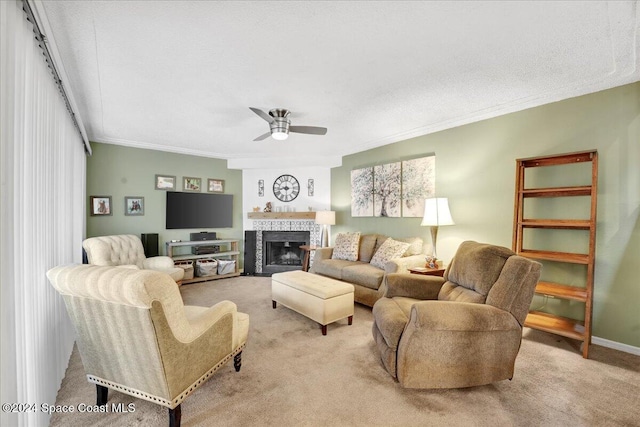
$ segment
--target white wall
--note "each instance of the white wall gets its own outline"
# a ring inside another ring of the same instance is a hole
[[[329,210],[331,205],[331,168],[308,167],[304,168],[248,169],[243,170],[243,230],[253,230],[252,220],[247,218],[247,213],[252,211],[255,206],[263,210],[267,202],[271,202],[274,210],[278,207],[289,207],[298,212],[306,211],[310,208],[314,211]],[[286,203],[277,200],[273,192],[273,183],[282,174],[290,174],[298,180],[301,186],[301,191],[297,198],[291,202]],[[314,180],[314,196],[308,196],[307,186],[309,178]],[[258,197],[258,183],[260,179],[264,180],[264,197]]]

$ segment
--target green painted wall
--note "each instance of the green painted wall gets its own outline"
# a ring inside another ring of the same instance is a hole
[[[173,239],[188,240],[190,232],[205,231],[200,229],[188,230],[165,230],[166,191],[155,189],[155,175],[160,174],[176,176],[177,182],[177,191],[182,191],[182,180],[184,176],[202,178],[203,191],[205,193],[207,178],[225,179],[225,194],[234,194],[233,228],[207,229],[206,231],[217,231],[219,238],[240,239],[240,251],[243,252],[242,203],[242,171],[228,169],[226,160],[170,153],[158,151],[125,147],[110,144],[92,143],[93,155],[87,158],[87,237],[115,234],[159,233],[160,254],[165,254],[165,242]],[[89,216],[89,197],[93,196],[112,196],[112,216]],[[124,216],[124,196],[143,196],[145,203],[145,216]]]
[[[461,241],[474,240],[511,247],[515,178],[515,159],[594,149],[599,152],[597,255],[594,308],[594,336],[640,348],[640,224],[640,83],[636,83],[511,114],[392,144],[344,157],[343,166],[332,170],[332,209],[337,210],[337,225],[332,228],[333,234],[343,231],[377,232],[397,237],[420,236],[430,243],[428,229],[421,227],[419,218],[352,218],[350,214],[350,171],[358,168],[436,153],[436,194],[441,197],[448,197],[455,226],[441,227],[438,236],[438,255],[448,263]],[[576,316],[582,311],[582,303],[557,300],[545,301],[536,296],[533,305],[555,313]],[[547,235],[537,235],[532,240],[537,244],[562,243],[567,249],[583,247],[585,236],[561,234],[560,239]],[[584,201],[574,200],[563,208],[554,203],[533,208],[540,212],[580,217]],[[580,181],[581,170],[569,172],[549,171],[549,184]],[[581,283],[580,270],[571,270],[567,273],[553,266],[545,265],[544,276],[562,275],[572,283]]]

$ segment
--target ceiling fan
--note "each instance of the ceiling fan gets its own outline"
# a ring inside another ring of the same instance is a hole
[[[268,114],[257,108],[249,107],[253,112],[269,123],[270,127],[270,132],[268,132],[255,138],[254,141],[260,141],[265,139],[270,136],[277,140],[283,140],[287,139],[290,132],[297,133],[319,135],[325,135],[327,132],[327,128],[310,126],[291,126],[291,122],[288,116],[290,115],[290,111],[286,109],[271,109]]]

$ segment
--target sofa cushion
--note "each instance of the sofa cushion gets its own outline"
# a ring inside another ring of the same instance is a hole
[[[475,291],[456,284],[451,282],[445,282],[438,294],[438,300],[445,301],[467,302],[470,303],[484,304],[486,300],[486,296]]]
[[[374,248],[373,254],[374,254],[378,251],[381,246],[389,237],[384,235],[378,234],[376,236],[376,244]]]
[[[340,260],[334,259],[325,259],[319,262],[314,262],[314,268],[313,272],[319,274],[341,280],[343,277],[343,272],[344,268],[353,265],[359,264],[359,262],[355,261]]]
[[[404,257],[416,255],[419,255],[423,253],[423,240],[418,237],[411,237],[409,238],[395,239],[402,242],[405,242],[411,244],[402,256]]]
[[[358,258],[358,253],[360,238],[360,232],[348,232],[346,233],[339,233],[336,238],[332,255],[332,259],[352,261],[356,261]]]
[[[358,260],[366,263],[370,262],[375,252],[374,251],[376,246],[377,234],[366,234],[361,236],[360,240],[359,255]]]
[[[388,237],[376,252],[370,262],[374,266],[383,269],[385,268],[385,264],[392,259],[401,257],[406,251],[409,248],[410,244],[405,242],[402,242],[389,238]]]
[[[379,288],[384,277],[385,271],[378,268],[368,263],[363,263],[359,262],[359,263],[347,266],[342,269],[342,277],[341,279],[350,283],[359,285],[376,290]]]

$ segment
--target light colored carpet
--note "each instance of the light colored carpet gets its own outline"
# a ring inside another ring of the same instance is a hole
[[[475,388],[437,391],[403,389],[387,374],[378,358],[371,334],[372,316],[370,308],[356,304],[353,326],[348,326],[346,320],[329,325],[327,336],[323,336],[316,323],[282,306],[271,308],[270,277],[241,277],[183,286],[181,292],[186,304],[208,306],[225,299],[233,300],[241,311],[249,314],[251,324],[248,343],[243,355],[241,372],[236,373],[230,362],[182,404],[182,426],[419,426],[442,425],[507,426],[640,426],[640,357],[593,345],[591,359],[586,360],[563,338],[526,328],[513,380]],[[89,413],[53,414],[51,426],[168,426],[167,409],[111,390],[108,403],[134,403],[135,413]],[[95,404],[95,385],[87,383],[78,353],[75,349],[56,401],[57,405]]]

